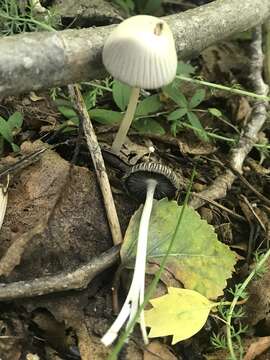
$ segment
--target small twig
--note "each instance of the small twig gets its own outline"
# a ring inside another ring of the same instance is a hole
[[[44,147],[29,154],[24,156],[17,161],[13,164],[2,168],[0,170],[0,179],[5,176],[19,170],[21,170],[39,160],[41,154],[42,154],[49,149],[49,147],[47,148]]]
[[[82,123],[86,138],[88,146],[96,172],[97,177],[101,190],[103,197],[105,207],[110,228],[114,244],[116,245],[122,243],[122,237],[121,230],[112,194],[107,173],[99,144],[98,143],[88,112],[86,108],[80,91],[77,85],[68,85],[69,93],[79,117]]]
[[[268,102],[264,100],[257,100],[254,105],[250,120],[245,129],[242,136],[240,138],[239,142],[233,149],[231,153],[230,163],[230,167],[234,169],[239,173],[242,173],[242,166],[246,157],[256,142],[260,130],[264,124],[267,118],[267,110]],[[262,35],[261,26],[255,28],[253,35],[253,40],[251,46],[251,61],[250,65],[251,75],[250,77],[254,86],[256,93],[266,96],[268,93],[268,87],[264,82],[262,76],[263,64],[262,41]],[[231,169],[228,169],[217,178],[214,181],[210,186],[199,194],[202,196],[212,200],[222,198],[226,196],[227,192],[231,187],[234,181],[237,177]],[[205,202],[204,200],[193,197],[190,202],[190,206],[196,209],[202,206]]]
[[[31,297],[44,295],[56,292],[72,290],[73,289],[82,289],[86,288],[93,278],[112,265],[119,259],[119,246],[114,246],[109,250],[94,258],[86,264],[79,267],[75,270],[70,272],[64,272],[57,275],[42,277],[27,281],[20,281],[7,284],[0,284],[0,301],[5,301],[14,299]]]
[[[207,202],[208,202],[216,207],[217,207],[225,211],[237,219],[241,221],[246,221],[245,217],[242,216],[238,214],[224,206],[220,204],[214,200],[209,199],[200,194],[200,193],[198,194],[194,192],[193,191],[192,195],[201,199]]]
[[[254,247],[256,242],[257,234],[257,224],[254,224],[254,216],[250,209],[250,208],[245,201],[240,200],[239,203],[240,207],[242,211],[245,216],[250,228],[248,242],[248,246],[246,258],[247,263],[249,264],[251,259],[252,253],[254,251]]]
[[[257,221],[261,227],[264,231],[265,233],[266,231],[266,230],[265,226],[262,221],[256,213],[253,208],[253,207],[248,200],[242,193],[240,196],[248,207],[253,216]]]
[[[233,169],[231,170],[236,173],[236,174],[245,186],[255,194],[258,198],[264,202],[265,202],[266,205],[270,206],[270,199],[269,199],[262,194],[257,190],[256,190],[254,186],[250,184],[248,180],[240,173],[237,170]]]

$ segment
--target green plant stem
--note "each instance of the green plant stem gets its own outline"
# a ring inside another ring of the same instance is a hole
[[[224,137],[224,136],[213,133],[206,131],[206,132],[208,136],[216,139],[221,140],[232,143],[236,144],[238,140],[232,138]],[[255,147],[258,149],[270,149],[270,145],[264,144],[254,144],[254,148]],[[201,132],[203,132],[203,130],[196,128],[190,124],[184,123],[182,125],[187,128],[189,128],[196,131]]]
[[[13,16],[8,15],[1,11],[0,12],[0,18],[3,18],[9,20],[21,22],[31,23],[36,25],[45,30],[50,31],[57,31],[49,25],[46,24],[33,19],[34,18],[28,18]]]
[[[231,324],[232,318],[234,311],[234,309],[237,304],[239,298],[242,294],[248,285],[249,283],[253,278],[266,261],[270,255],[270,248],[263,256],[249,275],[245,280],[241,286],[237,291],[230,306],[228,314],[226,326],[226,330],[227,342],[231,357],[232,360],[238,360],[235,354],[233,347],[231,329]]]
[[[91,86],[105,91],[112,92],[112,89],[108,87],[106,87],[102,85],[98,84],[94,82],[82,82],[81,84],[89,85]]]
[[[159,269],[156,273],[154,278],[147,289],[147,291],[143,302],[138,309],[136,314],[131,322],[130,322],[125,331],[120,337],[117,343],[111,353],[106,360],[117,360],[117,357],[123,346],[126,340],[130,334],[139,317],[145,306],[149,301],[157,285],[165,266],[165,264],[173,246],[176,238],[177,233],[180,227],[185,209],[187,205],[190,195],[194,177],[195,177],[195,167],[192,173],[190,182],[184,202],[180,212],[176,226],[171,240],[165,255],[162,259]]]
[[[254,98],[262,100],[270,101],[270,97],[243,90],[230,87],[205,81],[192,78],[181,75],[177,75],[176,78],[185,81],[200,85],[201,85],[213,88],[224,91],[227,91],[231,93],[237,94]]]
[[[233,143],[236,143],[236,140],[231,138],[229,138],[213,133],[206,131],[207,135],[210,135],[208,136],[216,139],[222,140]],[[187,128],[189,128],[196,131],[201,132],[203,133],[204,131],[193,126],[189,124],[185,123],[182,124],[182,125]]]

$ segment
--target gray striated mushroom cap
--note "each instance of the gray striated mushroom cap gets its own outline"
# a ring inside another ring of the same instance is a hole
[[[152,162],[148,163],[143,163],[133,166],[128,173],[124,176],[124,184],[129,194],[140,201],[144,201],[146,196],[147,188],[149,180],[156,180],[157,184],[155,189],[154,198],[161,199],[165,197],[172,198],[175,196],[176,192],[179,188],[179,183],[178,179],[172,170],[168,167],[164,165]]]
[[[159,88],[168,84],[175,78],[177,66],[177,57],[173,35],[167,23],[162,19],[147,15],[138,15],[126,19],[115,28],[106,40],[102,54],[104,66],[111,75],[118,80],[132,87],[151,89]]]

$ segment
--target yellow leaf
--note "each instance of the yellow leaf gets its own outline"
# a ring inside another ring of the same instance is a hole
[[[173,344],[191,337],[201,329],[207,320],[210,310],[218,304],[213,302],[212,302],[202,295],[194,290],[174,288],[169,287],[166,295],[150,300],[153,307],[152,309],[145,311],[145,318],[146,326],[151,327],[149,337],[159,337],[173,335],[172,345]]]

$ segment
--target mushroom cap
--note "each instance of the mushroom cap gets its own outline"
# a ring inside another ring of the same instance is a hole
[[[177,57],[173,35],[167,23],[162,19],[147,15],[138,15],[129,18],[120,23],[111,33],[105,42],[102,55],[104,65],[107,70],[113,77],[130,86],[148,89],[155,89],[167,85],[175,78],[177,66]]]
[[[155,163],[143,163],[133,166],[128,173],[124,176],[124,183],[125,187],[130,194],[132,196],[136,198],[141,201],[145,200],[147,188],[149,180],[156,180],[157,184],[155,189],[154,198],[159,199],[166,197],[170,198],[174,197],[176,192],[179,188],[179,182],[177,178],[173,172],[170,168],[164,165]]]

